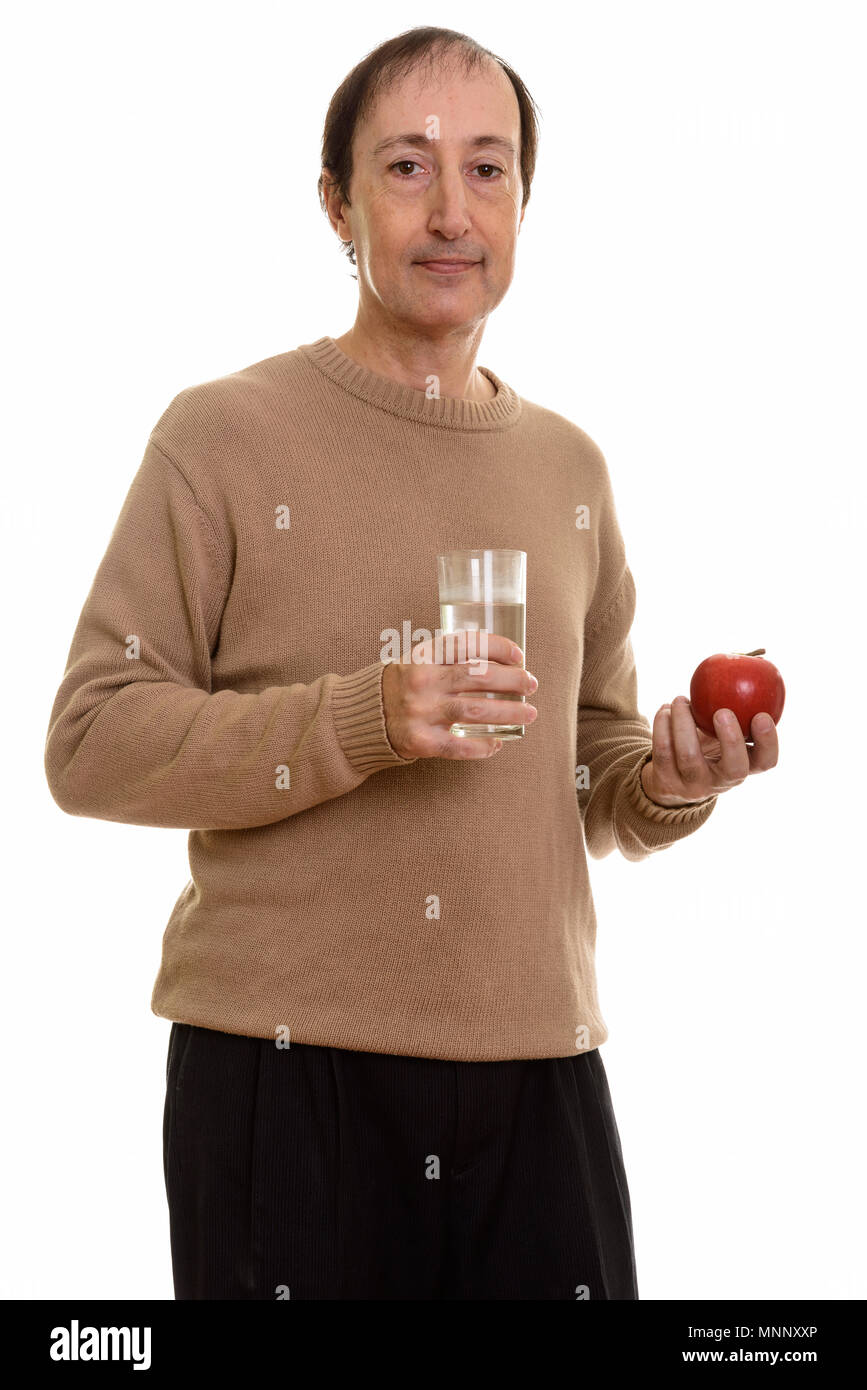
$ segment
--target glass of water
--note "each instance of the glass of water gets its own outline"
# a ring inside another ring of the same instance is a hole
[[[526,551],[505,549],[472,549],[453,551],[437,556],[441,629],[444,634],[466,630],[501,635],[518,645],[526,658]],[[450,731],[458,737],[489,737],[504,740],[524,738],[524,725],[479,724],[453,724]],[[524,697],[510,692],[482,692],[487,699],[524,701]],[[468,645],[468,660],[482,656],[482,647]]]

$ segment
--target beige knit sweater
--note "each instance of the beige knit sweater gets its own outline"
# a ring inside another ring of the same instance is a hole
[[[593,969],[596,923],[585,853],[639,860],[697,829],[716,803],[666,810],[646,798],[638,776],[651,747],[649,722],[639,711],[630,630],[636,600],[604,456],[584,430],[522,397],[486,368],[498,394],[488,402],[433,397],[365,369],[325,338],[179,392],[156,423],[84,605],[50,717],[44,764],[52,796],[64,812],[122,823],[189,828],[189,879],[169,915],[151,1007],[161,1017],[234,1033],[352,1049],[461,1060],[568,1056],[606,1040]],[[527,667],[539,678],[537,721],[490,760],[401,759],[387,741],[380,680],[389,636],[439,626],[436,554],[470,546],[527,551]]]

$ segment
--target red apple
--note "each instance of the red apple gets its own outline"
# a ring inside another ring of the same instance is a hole
[[[763,659],[764,648],[747,653],[716,654],[706,659],[696,669],[690,682],[690,705],[695,724],[708,735],[716,737],[712,714],[719,709],[730,709],[737,718],[744,737],[751,740],[751,720],[757,713],[766,712],[777,723],[783,710],[785,695],[784,683],[780,672],[771,662]]]

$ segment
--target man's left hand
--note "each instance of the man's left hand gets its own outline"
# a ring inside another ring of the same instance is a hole
[[[642,767],[641,782],[646,796],[663,807],[677,807],[701,801],[740,784],[751,774],[768,770],[776,765],[778,758],[778,743],[776,726],[767,713],[757,713],[751,722],[750,732],[755,744],[748,745],[737,720],[731,710],[721,709],[715,712],[713,718],[718,737],[710,737],[696,726],[687,697],[678,695],[672,702],[661,707],[654,718],[652,732],[652,759]]]

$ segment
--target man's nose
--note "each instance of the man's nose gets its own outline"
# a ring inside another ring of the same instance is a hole
[[[432,179],[428,195],[431,206],[428,226],[450,239],[455,239],[465,234],[471,225],[467,193],[463,173],[459,168],[450,166],[443,169]]]

